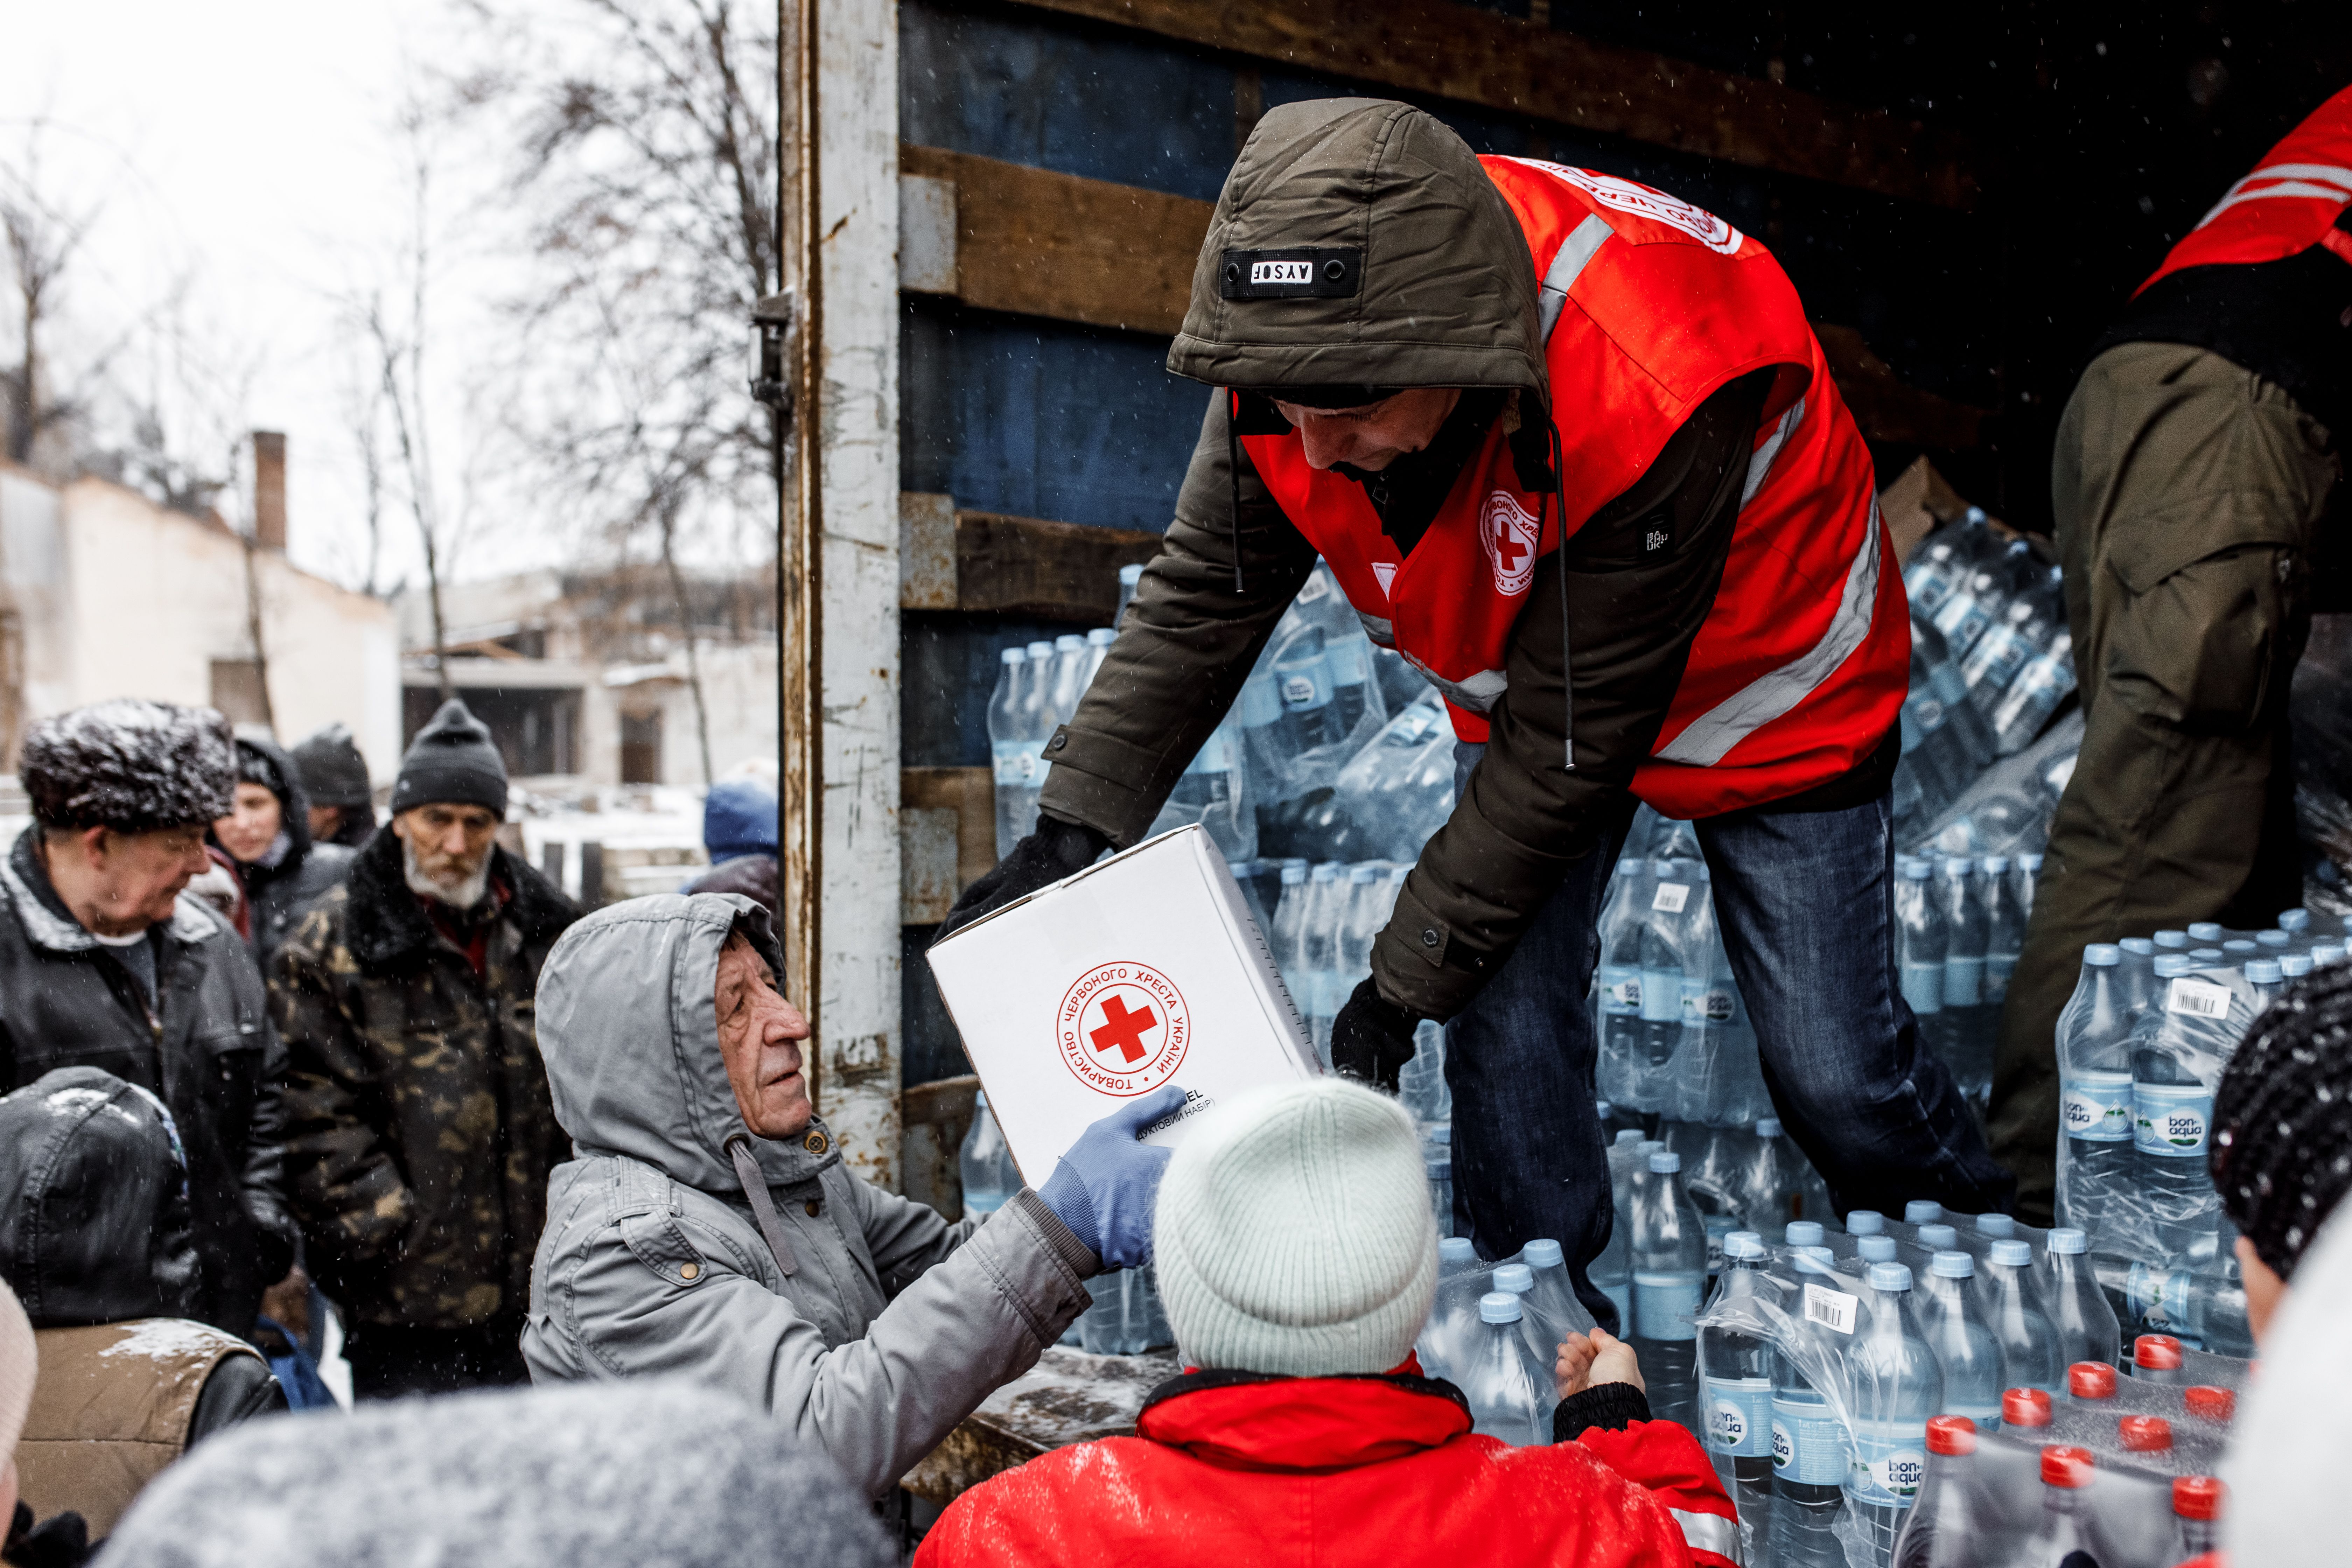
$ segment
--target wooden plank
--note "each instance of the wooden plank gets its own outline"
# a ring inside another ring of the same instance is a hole
[[[958,892],[960,810],[910,806],[902,801],[899,815],[901,840],[901,925],[935,925],[945,919]]]
[[[901,144],[901,171],[911,177],[951,182],[955,189],[954,295],[974,307],[1171,335],[1181,323],[1190,294],[1194,261],[1208,228],[1211,203],[967,154]]]
[[[989,767],[917,767],[901,769],[900,795],[903,808],[953,811],[958,816],[956,862],[957,889],[959,892],[993,867],[996,862],[992,774]]]
[[[968,1489],[1034,1458],[1068,1445],[1131,1434],[1136,1415],[1151,1389],[1181,1371],[1172,1356],[1158,1353],[1137,1356],[1097,1356],[1060,1346],[1048,1347],[1032,1371],[992,1393],[900,1482],[908,1490],[941,1507]]]
[[[963,1211],[960,1163],[961,1146],[974,1113],[979,1085],[976,1076],[966,1075],[904,1088],[901,1098],[903,1141],[903,1196],[928,1204],[951,1223],[961,1219]]]
[[[1148,531],[1116,529],[961,510],[954,515],[958,608],[1079,623],[1108,625],[1118,608],[1118,569],[1126,564],[1149,562],[1159,551],[1161,536]]]
[[[1965,211],[1978,195],[1971,144],[1957,133],[1757,79],[1720,72],[1661,55],[1598,42],[1444,0],[1385,0],[1375,5],[1339,0],[1019,0],[1033,8],[1117,25],[1192,44],[1384,87],[1485,107],[1748,165]]]

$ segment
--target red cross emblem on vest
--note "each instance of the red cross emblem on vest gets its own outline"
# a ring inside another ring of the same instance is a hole
[[[1507,491],[1491,491],[1481,515],[1481,542],[1493,567],[1497,593],[1507,597],[1524,594],[1530,585],[1540,539],[1538,520]]]

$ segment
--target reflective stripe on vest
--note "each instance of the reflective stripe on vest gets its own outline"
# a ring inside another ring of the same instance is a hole
[[[1708,1552],[1738,1565],[1744,1564],[1739,1529],[1737,1521],[1714,1514],[1671,1509],[1670,1512],[1681,1530],[1686,1544],[1692,1551]]]
[[[1710,766],[1762,725],[1787,713],[1829,678],[1867,638],[1874,616],[1878,591],[1882,522],[1874,497],[1864,541],[1847,573],[1835,613],[1819,641],[1808,651],[1755,681],[1695,720],[1655,754],[1663,760]]]
[[[1548,343],[1566,304],[1570,289],[1602,244],[1614,235],[1611,226],[1596,213],[1586,217],[1563,241],[1545,276],[1539,293],[1539,340]]]
[[[2264,154],[2256,169],[2234,183],[2140,286],[2140,292],[2171,273],[2191,267],[2258,264],[2291,257],[2319,245],[2352,262],[2352,237],[2336,226],[2352,202],[2352,86],[2329,98]]]

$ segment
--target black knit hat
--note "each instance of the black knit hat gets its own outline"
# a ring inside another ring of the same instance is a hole
[[[462,700],[454,698],[444,704],[415,739],[403,759],[389,809],[395,815],[421,805],[436,803],[481,805],[503,818],[508,802],[508,779],[503,761],[488,728],[471,714]]]
[[[47,827],[71,829],[102,826],[127,833],[210,823],[232,810],[236,766],[228,720],[215,710],[127,698],[92,704],[38,721],[24,738],[19,753],[19,776],[36,817]]]
[[[2352,1184],[2352,967],[2339,963],[2290,984],[2259,1017],[2224,1070],[2214,1100],[2210,1169],[2224,1211],[2267,1266],[2287,1280],[2300,1258]]]
[[[290,753],[300,774],[300,782],[310,803],[322,806],[349,807],[371,804],[372,789],[367,764],[346,726],[339,721],[329,724],[293,747]]]

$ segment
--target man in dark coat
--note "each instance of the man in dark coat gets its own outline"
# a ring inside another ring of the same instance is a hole
[[[213,824],[212,841],[227,856],[244,895],[245,934],[258,967],[266,973],[271,955],[285,940],[299,912],[343,877],[354,852],[340,844],[313,841],[309,805],[295,762],[263,731],[242,730],[236,735],[236,775],[232,809]]]
[[[355,849],[364,844],[376,826],[370,774],[363,754],[359,751],[347,727],[339,721],[325,726],[293,747],[291,752],[301,788],[309,802],[308,823],[314,842],[337,844]]]
[[[527,1380],[519,1343],[551,1169],[572,1152],[555,1120],[535,1034],[535,989],[545,955],[578,910],[532,868],[494,843],[508,796],[505,767],[486,728],[454,700],[415,738],[395,784],[390,829],[371,838],[342,881],[308,911],[271,963],[271,1009],[289,1050],[289,1174],[315,1277],[343,1310],[355,1392],[374,1398]]]
[[[37,723],[22,743],[18,771],[36,817],[0,868],[0,1088],[17,1089],[62,1067],[97,1067],[158,1097],[171,1110],[186,1158],[192,1229],[204,1272],[189,1306],[190,1314],[236,1335],[251,1334],[263,1289],[288,1273],[297,1237],[280,1192],[279,1089],[285,1057],[269,1026],[262,982],[236,932],[183,889],[205,867],[205,827],[227,809],[235,773],[229,724],[215,710],[128,700],[89,706]]]

